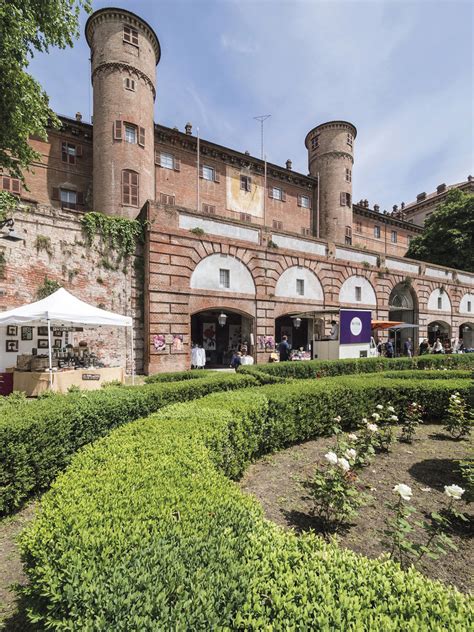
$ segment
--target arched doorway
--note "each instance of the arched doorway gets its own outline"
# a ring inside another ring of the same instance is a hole
[[[285,315],[275,319],[275,339],[277,346],[281,341],[283,336],[287,336],[291,349],[312,352],[313,328],[313,319],[296,317],[298,315]]]
[[[399,283],[393,288],[389,298],[389,321],[396,321],[408,324],[418,325],[418,304],[416,294],[410,285],[403,283]],[[395,337],[395,351],[396,355],[401,355],[404,343],[410,337],[413,342],[413,348],[416,349],[418,345],[418,328],[405,328],[400,330]]]
[[[464,350],[469,349],[474,349],[474,322],[467,322],[460,325],[459,330],[459,339],[463,341]]]
[[[192,348],[198,347],[205,350],[206,362],[205,366],[209,368],[220,368],[229,367],[233,351],[242,351],[248,355],[253,355],[254,349],[253,331],[254,319],[248,315],[226,308],[214,308],[196,313],[191,316],[191,334]]]
[[[428,332],[428,341],[431,347],[438,338],[444,346],[447,342],[450,346],[451,332],[451,328],[449,324],[443,321],[433,321],[429,323],[427,328]]]

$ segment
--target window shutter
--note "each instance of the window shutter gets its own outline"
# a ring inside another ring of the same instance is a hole
[[[84,196],[83,192],[77,192],[76,199],[76,203],[79,205],[84,205]]]
[[[311,210],[312,206],[312,199],[309,195],[308,197],[309,203],[309,207]]]
[[[139,133],[138,144],[143,147],[145,146],[145,128],[141,127],[139,127]]]
[[[21,193],[20,180],[15,178],[11,180],[11,189],[13,193]]]
[[[2,179],[2,186],[4,190],[9,191],[10,189],[10,178],[5,176]]]
[[[216,167],[214,170],[214,182],[219,183],[220,181],[220,174]]]
[[[298,193],[297,200],[297,204],[300,208],[302,205],[302,196],[299,194]]]
[[[350,206],[351,206],[351,196],[348,192],[348,194],[346,194],[347,205]]]
[[[116,120],[114,124],[114,139],[117,140],[122,140],[122,121],[120,120]]]
[[[346,198],[345,193],[341,192],[340,195],[340,205],[345,206],[346,204]]]
[[[281,201],[284,202],[286,202],[286,194],[284,190],[282,189],[281,197]]]
[[[247,179],[246,184],[246,191],[251,192],[251,179],[250,175]]]
[[[83,150],[82,145],[76,145],[76,156],[78,157],[82,157],[83,155]]]
[[[60,193],[59,188],[57,188],[53,187],[52,192],[52,199],[55,200],[59,200],[60,198]]]
[[[179,172],[181,169],[181,160],[178,158],[174,157],[173,160],[173,167],[175,171]]]
[[[202,178],[203,178],[203,169],[202,165],[200,165],[199,170],[199,177]]]
[[[268,190],[268,197],[272,199],[273,199],[273,189],[271,186]]]

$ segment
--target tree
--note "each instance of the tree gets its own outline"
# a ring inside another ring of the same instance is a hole
[[[446,199],[425,222],[423,234],[413,239],[405,256],[428,262],[451,267],[470,272],[474,272],[474,195],[462,191],[457,188],[448,192]]]
[[[62,48],[73,45],[73,40],[79,36],[79,16],[81,8],[91,12],[90,0],[0,0],[0,167],[9,171],[12,176],[23,180],[22,171],[41,156],[28,144],[29,136],[36,135],[46,140],[46,126],[60,127],[60,122],[50,108],[48,96],[37,81],[25,71],[35,52],[48,52],[53,45]]]

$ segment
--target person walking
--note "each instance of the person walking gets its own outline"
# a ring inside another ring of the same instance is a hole
[[[239,351],[233,355],[231,362],[231,367],[235,369],[236,373],[241,364],[242,364],[242,353]]]
[[[413,347],[411,338],[409,337],[404,343],[404,355],[408,357],[412,357],[413,353]]]
[[[289,360],[290,345],[289,345],[287,336],[285,334],[282,338],[282,340],[279,345],[279,357],[280,361],[285,361]]]
[[[391,338],[389,338],[385,345],[386,357],[391,358],[395,357],[394,356],[394,348],[393,343]]]

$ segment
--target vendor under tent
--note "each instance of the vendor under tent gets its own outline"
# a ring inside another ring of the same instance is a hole
[[[394,344],[395,352],[397,352],[397,332],[401,332],[402,330],[415,329],[419,329],[419,326],[417,325],[406,323],[399,323],[388,328],[388,331],[390,331],[394,333]],[[399,343],[401,347],[401,342],[399,339]]]
[[[50,390],[64,390],[59,388],[60,372],[53,372],[52,328],[58,328],[68,326],[100,326],[131,327],[131,351],[132,383],[134,383],[134,350],[132,318],[94,307],[72,295],[62,287],[54,293],[43,299],[27,305],[0,313],[0,326],[17,325],[36,325],[40,326],[46,324],[47,328],[48,348],[48,381]],[[85,384],[85,382],[98,382],[102,381],[101,371],[109,382],[120,375],[123,382],[123,369],[119,369],[114,373],[112,368],[100,368],[88,373],[73,371],[68,372],[78,375],[86,388],[97,388],[101,384]],[[68,379],[69,386],[73,384],[74,380]]]

